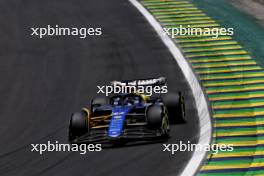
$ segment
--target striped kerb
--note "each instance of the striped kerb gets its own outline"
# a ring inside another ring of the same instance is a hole
[[[210,153],[207,158],[198,175],[204,176],[256,175],[264,175],[264,79],[264,71],[255,61],[241,45],[230,36],[219,36],[217,39],[212,36],[175,36],[174,40],[177,46],[180,48],[198,76],[208,96],[213,111],[214,137],[214,143],[223,144],[234,144],[234,151],[220,152],[216,154]],[[159,21],[162,27],[168,28],[187,27],[187,26],[203,28],[221,28],[220,23],[210,17],[196,6],[188,1],[172,0],[143,0],[139,2]]]

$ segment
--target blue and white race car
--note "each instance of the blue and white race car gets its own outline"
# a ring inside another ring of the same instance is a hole
[[[185,122],[185,112],[184,99],[181,93],[173,94],[166,94],[151,97],[134,92],[132,93],[125,93],[112,95],[110,98],[106,97],[100,97],[94,98],[91,102],[91,108],[84,108],[79,112],[73,113],[70,119],[69,128],[69,139],[71,143],[111,143],[113,144],[123,142],[153,140],[157,138],[169,138],[170,123],[181,123]],[[150,79],[126,81],[119,81],[118,83],[124,85],[128,85],[133,82],[137,85],[152,86],[157,85],[161,86],[166,84],[166,78],[153,78],[155,79]]]

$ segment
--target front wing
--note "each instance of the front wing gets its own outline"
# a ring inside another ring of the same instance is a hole
[[[116,137],[109,137],[107,128],[101,129],[93,129],[88,133],[81,136],[72,141],[74,143],[92,143],[109,144],[121,141],[128,143],[135,142],[153,142],[155,141],[167,139],[167,136],[164,135],[160,129],[150,129],[148,128],[144,125],[140,126],[137,126],[133,127],[125,128],[120,136]]]

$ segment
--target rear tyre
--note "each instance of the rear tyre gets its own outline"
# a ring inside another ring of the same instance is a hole
[[[182,93],[175,94],[177,93],[169,93],[162,96],[162,101],[166,107],[168,112],[170,123],[175,124],[185,123],[186,122],[185,115],[185,108],[184,97],[180,94]]]
[[[95,111],[96,109],[97,108],[101,106],[109,104],[109,99],[106,97],[97,97],[93,99],[92,98],[91,105],[91,115],[93,116],[95,115]]]
[[[77,112],[72,114],[70,121],[69,128],[69,140],[71,141],[89,132],[89,127],[88,123],[87,114],[83,111],[81,112]]]
[[[108,98],[104,97],[97,97],[93,99],[91,103],[91,106],[100,106],[108,104]]]

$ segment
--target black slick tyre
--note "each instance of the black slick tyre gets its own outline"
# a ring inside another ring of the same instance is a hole
[[[71,141],[89,132],[89,127],[88,123],[87,114],[83,111],[79,112],[73,113],[70,119],[69,130],[69,140]]]

